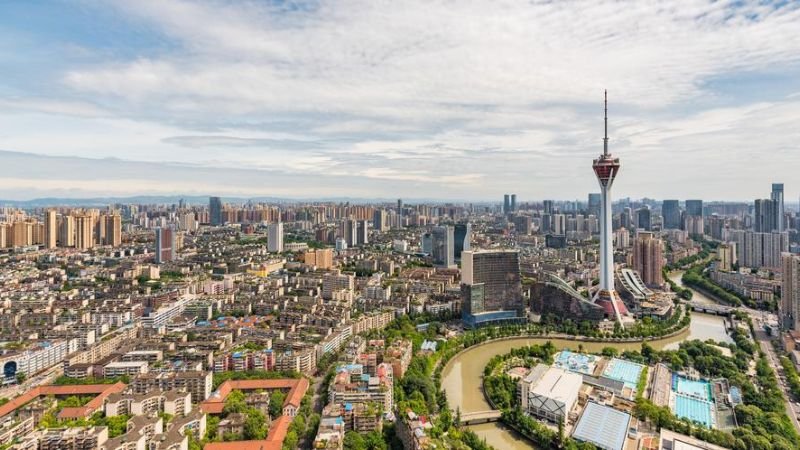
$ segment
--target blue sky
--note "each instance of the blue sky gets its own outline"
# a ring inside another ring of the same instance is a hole
[[[521,199],[581,199],[596,188],[590,160],[602,151],[602,91],[609,89],[611,150],[624,164],[615,188],[615,197],[746,199],[767,196],[771,182],[785,182],[787,199],[796,199],[800,190],[800,2],[652,2],[440,1],[198,2],[162,0],[90,1],[0,2],[0,162],[10,169],[0,180],[0,198],[156,194],[217,194],[227,196],[321,197],[325,196],[496,199],[512,191]]]

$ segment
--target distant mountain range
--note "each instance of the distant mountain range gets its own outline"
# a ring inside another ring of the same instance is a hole
[[[208,196],[189,195],[185,196],[175,195],[168,195],[164,196],[101,197],[89,198],[61,198],[51,197],[26,200],[0,200],[0,206],[7,206],[23,208],[34,208],[54,206],[89,207],[101,207],[113,204],[177,204],[181,199],[188,205],[207,205],[209,200]],[[347,202],[356,204],[373,203],[396,203],[397,199],[375,198],[329,197],[309,199],[294,199],[271,197],[226,197],[222,196],[223,203],[243,204],[248,202],[259,203],[286,203],[309,202]],[[465,203],[461,201],[428,199],[404,199],[404,202],[411,203],[446,202],[459,203]],[[488,202],[472,202],[476,204]]]

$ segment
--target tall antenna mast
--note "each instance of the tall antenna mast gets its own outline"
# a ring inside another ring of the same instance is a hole
[[[604,99],[605,111],[604,120],[605,124],[604,145],[604,156],[608,156],[608,118],[607,111],[608,113],[607,102],[607,89],[604,92]]]

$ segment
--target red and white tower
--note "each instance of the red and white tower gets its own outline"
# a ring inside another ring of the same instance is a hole
[[[614,158],[608,151],[607,90],[605,96],[605,129],[603,154],[593,161],[593,169],[597,177],[601,191],[600,248],[600,285],[595,298],[595,302],[604,307],[608,316],[613,316],[620,325],[624,327],[622,316],[627,314],[627,309],[614,287],[614,269],[612,238],[612,211],[611,188],[621,166],[619,158]]]

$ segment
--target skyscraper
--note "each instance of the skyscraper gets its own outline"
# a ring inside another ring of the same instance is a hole
[[[553,212],[553,200],[544,200],[543,203],[543,213],[546,214],[552,214]]]
[[[46,249],[52,249],[56,247],[57,243],[57,218],[55,210],[49,210],[45,212],[45,218],[44,222],[45,230],[45,236],[44,245]]]
[[[220,197],[209,197],[209,218],[211,225],[217,226],[223,224],[222,207],[222,203]]]
[[[75,247],[75,217],[71,215],[63,215],[61,223],[59,227],[59,233],[58,240],[61,247]]]
[[[462,256],[462,318],[467,326],[476,326],[482,324],[513,320],[524,317],[524,310],[519,259],[518,251],[497,250],[495,251],[463,251]]]
[[[454,226],[437,226],[432,229],[431,236],[431,255],[435,266],[444,267],[455,267],[454,244]]]
[[[160,227],[155,229],[155,260],[156,264],[162,264],[166,262],[174,260],[176,255],[176,247],[175,230],[172,228],[164,228]]]
[[[602,193],[589,193],[588,196],[587,211],[587,215],[594,215],[599,217],[601,213]]]
[[[397,203],[397,208],[398,220],[399,228],[403,228],[404,225],[403,220],[403,200],[398,198]]]
[[[800,330],[800,256],[795,255],[788,253],[782,253],[782,280],[781,299],[779,307],[779,312],[782,327],[794,330]]]
[[[637,210],[637,228],[642,229],[648,231],[652,231],[652,217],[650,207],[645,206]]]
[[[389,228],[387,211],[383,209],[376,209],[373,214],[373,228],[378,231],[385,231]]]
[[[622,315],[628,313],[614,286],[614,276],[613,245],[611,233],[612,229],[611,209],[612,205],[611,196],[611,188],[621,166],[619,158],[614,158],[608,151],[608,129],[607,106],[607,95],[606,93],[604,122],[605,128],[603,155],[593,161],[593,168],[601,188],[600,229],[600,285],[596,295],[596,302],[603,307],[607,314],[612,317],[624,328]]]
[[[510,210],[513,212],[517,210],[516,201],[516,194],[511,194],[510,205]]]
[[[662,271],[663,267],[663,242],[657,238],[650,232],[639,232],[636,237],[633,250],[633,262],[634,268],[639,274],[644,282],[647,286],[661,288],[664,283]]]
[[[356,241],[355,245],[364,245],[369,243],[369,221],[363,220],[365,221],[358,221],[356,227]]]
[[[753,228],[757,232],[767,233],[776,230],[776,203],[771,199],[757,199],[754,203],[754,217]]]
[[[454,256],[456,260],[460,260],[463,251],[471,249],[471,223],[461,223],[454,226]]]
[[[358,222],[352,219],[348,219],[342,222],[342,230],[341,234],[344,239],[347,243],[349,247],[354,247],[357,245],[358,237]]]
[[[75,247],[81,250],[86,250],[94,246],[93,231],[94,220],[92,216],[87,214],[83,214],[75,217]]]
[[[283,238],[283,223],[281,222],[269,224],[268,229],[268,238],[267,243],[268,251],[273,252],[283,252],[284,247]]]
[[[102,219],[104,223],[105,233],[104,244],[115,247],[119,247],[122,243],[121,216],[117,213],[104,216]]]
[[[510,195],[505,193],[504,198],[503,209],[503,213],[509,213],[511,208]]]
[[[771,199],[774,203],[775,215],[775,221],[774,219],[775,226],[774,231],[781,232],[785,231],[784,222],[785,219],[784,214],[785,213],[784,206],[784,187],[783,183],[772,183]]]
[[[663,200],[662,206],[663,229],[680,229],[681,215],[678,200]]]
[[[686,200],[686,216],[703,216],[703,200]]]

